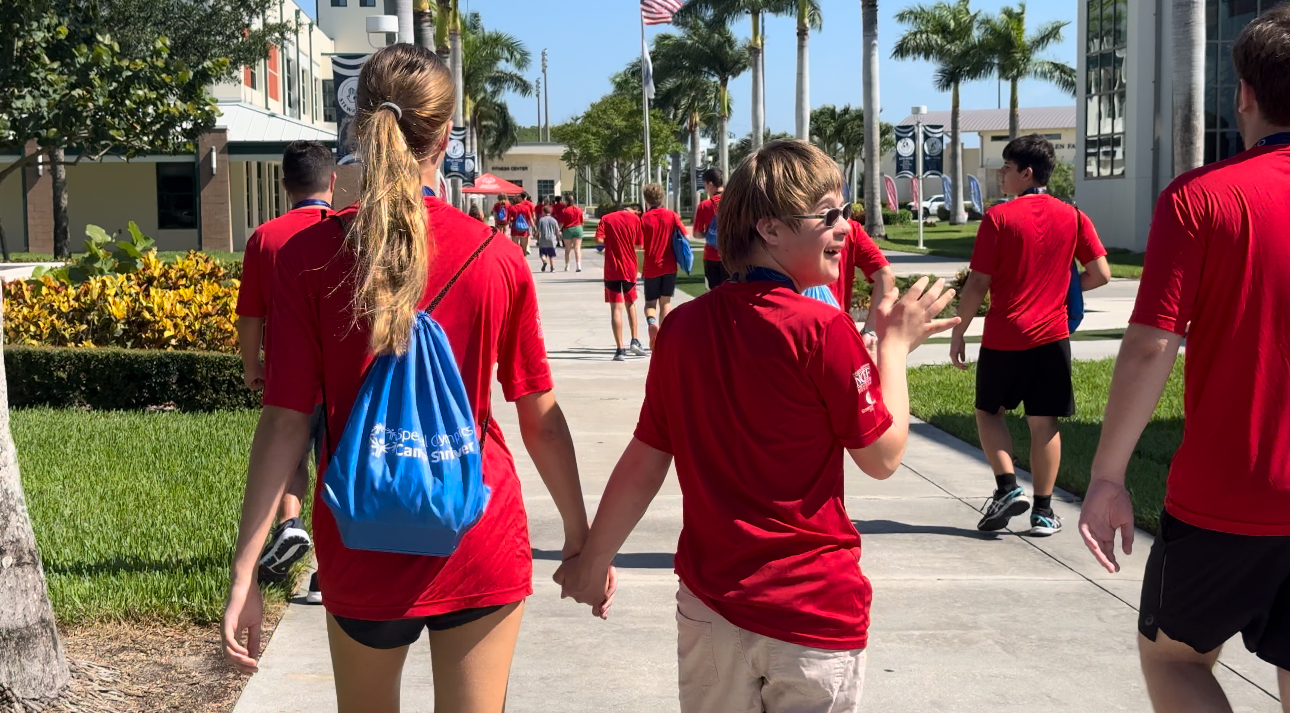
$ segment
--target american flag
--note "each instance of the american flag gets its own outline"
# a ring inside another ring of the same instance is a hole
[[[674,13],[681,9],[683,4],[682,0],[641,0],[641,13],[645,25],[658,25],[671,23]]]

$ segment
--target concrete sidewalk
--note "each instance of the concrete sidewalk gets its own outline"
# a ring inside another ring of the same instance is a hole
[[[863,567],[875,587],[864,711],[1149,711],[1136,656],[1135,609],[1150,537],[1142,532],[1120,575],[1109,575],[1098,567],[1074,530],[1079,511],[1072,497],[1053,503],[1069,529],[1056,537],[1037,541],[1008,532],[984,537],[975,530],[979,507],[994,486],[982,453],[924,424],[916,424],[903,468],[887,482],[872,481],[847,464],[846,504],[864,539]],[[619,556],[620,592],[610,621],[593,620],[586,608],[561,600],[552,579],[562,543],[559,515],[520,443],[514,409],[497,398],[494,411],[516,453],[529,515],[535,558],[535,594],[529,600],[510,681],[508,712],[677,712],[673,554],[681,523],[681,499],[675,479],[670,478]],[[648,358],[615,363],[600,281],[602,258],[587,250],[584,273],[537,274],[544,329],[559,398],[572,426],[589,508],[593,512],[611,470],[631,436],[641,402]],[[322,608],[292,604],[262,659],[262,672],[250,680],[235,713],[319,713],[336,710]],[[1237,641],[1230,645],[1218,674],[1237,711],[1277,712],[1275,671],[1246,653]],[[423,641],[414,646],[404,673],[404,711],[432,711],[433,697],[428,646]]]

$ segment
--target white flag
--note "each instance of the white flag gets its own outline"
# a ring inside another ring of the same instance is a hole
[[[655,87],[653,77],[652,63],[648,49],[642,37],[642,61],[643,83],[646,99],[653,100],[655,93]]]

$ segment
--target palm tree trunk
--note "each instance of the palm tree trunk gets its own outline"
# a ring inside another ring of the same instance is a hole
[[[952,103],[951,132],[949,158],[951,165],[951,196],[946,196],[946,200],[951,203],[950,207],[951,225],[960,225],[966,223],[967,217],[963,204],[963,176],[962,153],[960,139],[961,113],[960,104],[960,84],[954,83],[952,91]]]
[[[398,42],[410,44],[414,42],[413,6],[413,0],[397,0],[395,4],[396,8],[396,14],[398,21]]]
[[[701,187],[697,179],[697,170],[699,166],[700,149],[699,145],[700,141],[699,125],[699,121],[691,121],[690,126],[690,164],[689,166],[692,178],[691,181],[691,197],[692,201],[690,205],[692,209],[696,209],[699,202],[700,191]]]
[[[431,9],[432,0],[417,0],[414,9],[414,32],[416,44],[421,47],[435,51],[435,30],[434,15]]]
[[[751,15],[752,21],[752,36],[750,48],[752,77],[751,78],[752,146],[754,150],[760,148],[763,142],[764,113],[762,100],[763,86],[761,81],[762,65],[760,60],[762,52],[762,37],[760,25],[760,14],[754,11]]]
[[[721,103],[721,111],[719,115],[719,133],[718,140],[719,166],[724,180],[729,177],[729,149],[728,138],[730,109],[727,82],[723,79],[721,83],[720,97]]]
[[[446,64],[450,61],[449,31],[451,10],[451,0],[436,0],[435,25],[435,49],[441,60]]]
[[[809,62],[809,47],[808,0],[798,0],[797,53],[796,100],[796,139],[809,141],[810,137]]]
[[[1018,87],[1019,83],[1017,79],[1012,79],[1010,82],[1010,104],[1009,127],[1009,141],[1014,140],[1019,137],[1020,123],[1019,98]]]
[[[671,153],[670,175],[671,191],[671,207],[675,212],[679,213],[681,209],[680,196],[681,198],[682,170],[682,155],[678,150]]]
[[[880,181],[881,159],[879,76],[879,62],[877,28],[878,18],[878,0],[862,0],[863,51],[863,106],[865,126],[865,156],[864,191],[866,210],[866,232],[875,237],[886,236],[880,207],[882,186]]]
[[[25,502],[14,443],[11,436],[4,364],[0,357],[0,561],[0,591],[4,592],[0,615],[0,701],[11,696],[21,699],[47,699],[56,696],[69,681],[70,676],[56,624],[34,534]]]
[[[1173,168],[1175,176],[1203,165],[1203,112],[1204,81],[1205,3],[1201,0],[1173,0],[1173,124]]]
[[[70,229],[68,217],[68,199],[66,179],[65,153],[62,147],[50,149],[49,154],[51,166],[53,205],[53,220],[54,224],[53,241],[54,258],[59,259],[65,259],[70,257]]]

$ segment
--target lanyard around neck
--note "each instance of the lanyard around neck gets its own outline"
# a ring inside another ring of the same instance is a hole
[[[1290,132],[1281,132],[1266,137],[1255,144],[1255,147],[1290,145]]]
[[[797,292],[797,290],[791,278],[779,271],[764,267],[758,266],[754,266],[746,269],[745,282],[769,281],[781,284]]]
[[[319,207],[327,209],[333,208],[329,202],[321,199],[313,198],[308,198],[297,202],[292,206],[292,210],[308,207]]]

